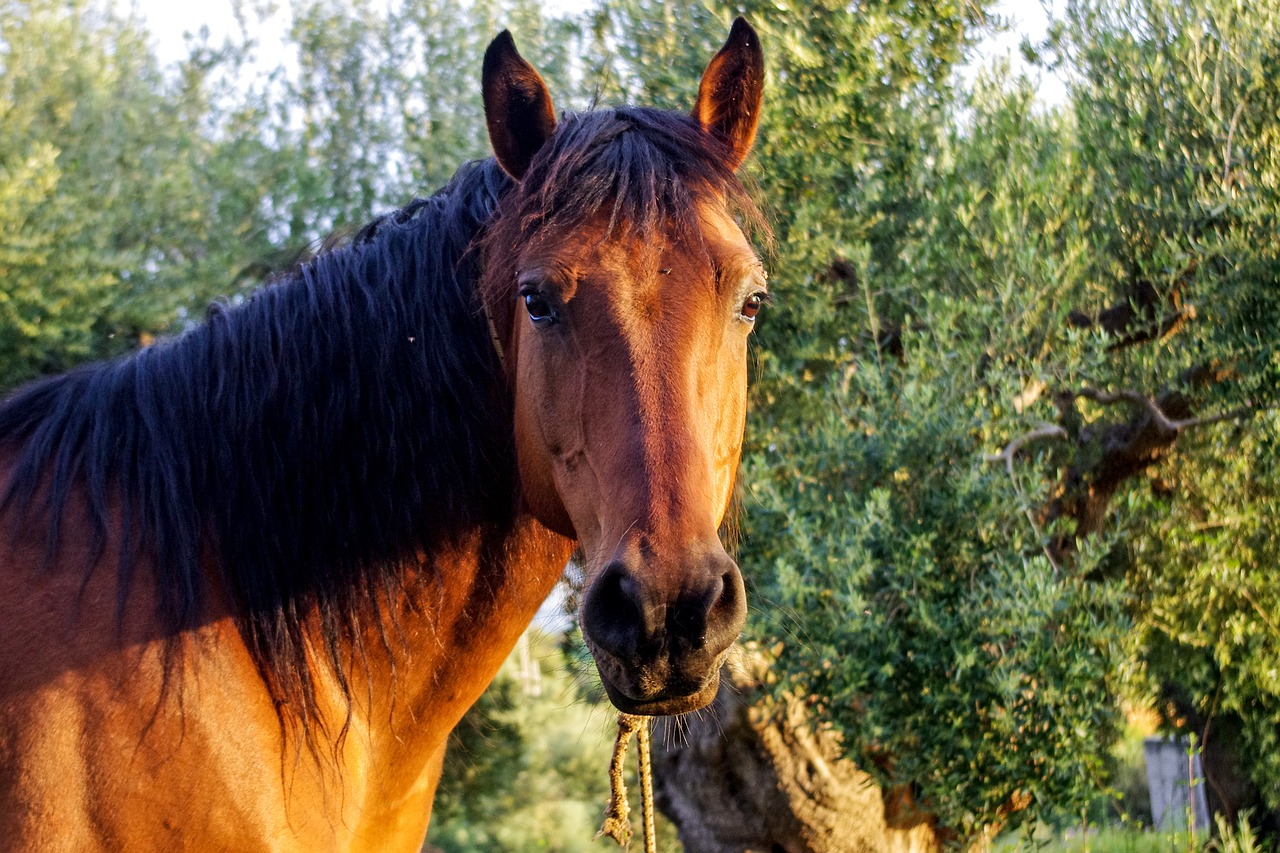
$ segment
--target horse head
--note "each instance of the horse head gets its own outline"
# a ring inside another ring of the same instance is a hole
[[[707,66],[690,116],[636,108],[572,114],[557,122],[546,84],[505,33],[492,42],[484,62],[483,91],[489,133],[498,162],[517,183],[502,204],[486,238],[487,262],[481,289],[495,324],[514,399],[514,428],[523,501],[544,526],[579,541],[586,583],[580,614],[583,633],[611,701],[623,711],[647,715],[681,713],[706,706],[716,694],[720,664],[745,623],[746,603],[742,574],[717,535],[730,505],[740,455],[746,411],[748,337],[767,291],[763,270],[739,223],[754,210],[734,174],[752,148],[761,102],[764,63],[756,33],[738,18],[725,45]]]

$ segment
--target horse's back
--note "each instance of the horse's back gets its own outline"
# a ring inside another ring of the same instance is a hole
[[[150,567],[141,560],[123,597],[110,541],[102,559],[92,566],[91,542],[73,499],[56,552],[46,549],[47,523],[34,514],[18,529],[12,512],[0,514],[0,849],[16,851],[346,849],[347,828],[332,825],[323,804],[308,799],[314,786],[283,747],[279,719],[230,618],[215,615],[176,639],[167,637],[155,608]],[[296,783],[285,794],[285,776]]]

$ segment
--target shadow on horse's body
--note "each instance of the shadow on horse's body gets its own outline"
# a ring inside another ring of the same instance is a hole
[[[746,616],[741,576],[715,535],[729,502],[745,418],[745,343],[764,291],[759,266],[734,218],[753,211],[733,173],[751,148],[763,73],[756,35],[740,19],[706,72],[692,118],[630,107],[568,116],[558,128],[544,84],[504,33],[486,54],[483,95],[496,159],[466,166],[440,194],[371,223],[355,240],[174,341],[21,389],[0,408],[0,849],[413,850],[422,842],[448,733],[487,685],[578,546],[588,571],[582,626],[611,700],[631,713],[678,713],[704,706],[716,692],[719,665]]]

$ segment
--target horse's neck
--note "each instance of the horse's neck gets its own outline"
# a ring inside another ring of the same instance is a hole
[[[390,794],[421,786],[434,758],[443,750],[449,732],[485,690],[560,577],[572,551],[573,543],[547,530],[526,515],[503,537],[477,535],[414,571],[417,591],[407,593],[395,629],[404,644],[389,657],[370,658],[371,690],[364,696],[368,738],[357,750],[366,749],[380,776],[378,789]]]

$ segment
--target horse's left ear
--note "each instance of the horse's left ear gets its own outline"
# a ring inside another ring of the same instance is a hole
[[[482,93],[489,136],[497,160],[504,170],[517,180],[523,178],[534,156],[554,132],[556,122],[549,92],[541,76],[518,52],[510,32],[505,30],[489,44],[484,58],[482,74]]]
[[[717,137],[728,146],[731,159],[729,166],[736,170],[747,157],[754,141],[762,103],[764,76],[764,59],[757,34],[744,18],[739,17],[734,21],[726,43],[713,58],[704,72],[692,114],[705,130]]]

